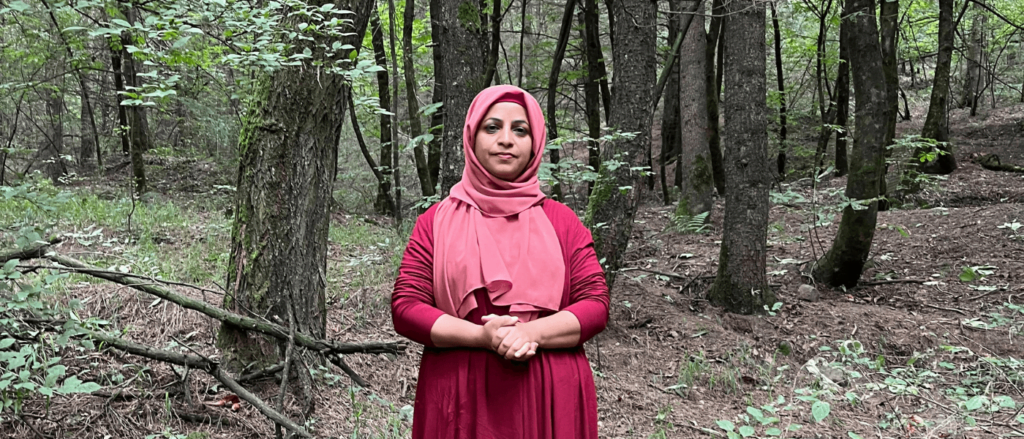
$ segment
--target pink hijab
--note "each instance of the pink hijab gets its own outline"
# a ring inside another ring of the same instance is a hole
[[[478,306],[472,291],[485,287],[493,305],[510,307],[510,313],[525,322],[534,319],[543,311],[557,311],[561,301],[564,283],[565,267],[558,238],[541,205],[545,197],[541,191],[537,173],[541,163],[546,140],[545,124],[539,104],[530,94],[514,86],[502,85],[485,89],[478,94],[469,108],[464,128],[463,141],[465,164],[462,180],[451,189],[450,196],[439,204],[434,221],[434,271],[433,283],[436,306],[448,314],[463,318]],[[513,182],[501,180],[489,174],[478,161],[474,152],[476,131],[492,105],[499,102],[514,102],[525,108],[531,133],[533,155],[524,172]]]

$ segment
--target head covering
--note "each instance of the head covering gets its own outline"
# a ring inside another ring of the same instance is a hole
[[[478,305],[472,291],[485,287],[493,305],[510,306],[510,313],[525,321],[533,320],[541,311],[558,311],[564,284],[565,267],[558,238],[541,205],[545,197],[541,191],[537,174],[543,155],[546,138],[545,124],[539,104],[530,94],[514,86],[502,85],[485,89],[478,94],[469,108],[464,127],[463,142],[465,165],[462,180],[451,189],[449,197],[440,203],[434,217],[434,294],[437,307],[448,314],[463,318]],[[479,162],[474,151],[476,132],[491,106],[499,102],[514,102],[525,108],[530,129],[533,153],[524,171],[515,181],[509,182],[491,175]]]

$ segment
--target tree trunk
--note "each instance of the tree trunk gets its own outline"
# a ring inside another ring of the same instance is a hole
[[[557,111],[557,89],[560,72],[572,25],[573,13],[575,6],[575,0],[567,0],[564,8],[557,42],[548,79],[546,98],[547,102],[547,141],[558,138]],[[564,200],[560,184],[556,177],[552,189],[552,197],[557,200]],[[560,150],[554,148],[549,151],[551,164],[557,168],[560,161]]]
[[[841,44],[849,46],[849,53],[856,106],[855,133],[850,172],[845,194],[851,201],[870,200],[879,195],[879,179],[884,165],[885,133],[889,108],[886,98],[886,89],[874,0],[848,0],[843,15],[848,18],[844,25],[850,27],[845,40]],[[844,209],[838,232],[829,251],[817,262],[813,270],[814,278],[835,287],[842,285],[848,288],[855,286],[861,274],[870,250],[877,219],[877,201],[872,201],[866,206],[862,205],[855,209],[848,206]]]
[[[437,22],[436,33],[432,36],[435,44],[434,51],[442,51],[440,70],[444,72],[443,79],[445,83],[443,132],[441,144],[440,178],[441,186],[440,197],[446,197],[452,185],[461,180],[464,163],[462,139],[465,116],[472,101],[479,92],[486,87],[486,63],[489,47],[487,24],[482,21],[479,5],[473,2],[458,0],[431,0],[431,19]]]
[[[393,144],[392,140],[391,117],[383,112],[379,117],[379,141],[380,145],[379,166],[381,170],[382,178],[378,180],[378,189],[375,201],[375,212],[392,216],[396,214],[393,201],[388,201],[391,197],[391,184],[394,167],[392,160],[392,152]],[[381,26],[378,15],[375,10],[369,18],[370,22],[371,41],[376,65],[382,69],[376,72],[376,79],[378,87],[378,105],[386,112],[392,112],[390,83],[388,67]],[[355,112],[354,108],[348,110]]]
[[[690,54],[683,54],[680,48],[680,53],[674,58],[669,70],[669,76],[664,89],[665,96],[661,124],[661,152],[659,160],[659,178],[662,189],[662,202],[669,206],[672,202],[671,195],[667,184],[666,165],[670,160],[675,161],[675,168],[682,181],[681,163],[678,159],[682,154],[681,139],[683,135],[680,108],[680,58]],[[668,20],[667,44],[672,47],[679,33],[680,15],[684,9],[682,5],[682,0],[669,0],[670,13]],[[696,126],[688,126],[693,131],[701,128]],[[701,72],[701,81],[703,81],[703,72]],[[706,117],[706,109],[701,108],[704,112]],[[685,60],[690,61],[690,57]]]
[[[82,94],[80,113],[81,141],[79,155],[79,166],[82,173],[86,175],[93,174],[97,166],[102,168],[102,161],[99,151],[98,134],[96,128],[87,85],[86,85],[84,78],[80,83]],[[85,74],[79,71],[80,76]],[[94,156],[96,160],[94,167]]]
[[[784,73],[782,60],[781,43],[782,38],[776,9],[774,3],[769,3],[772,20],[774,40],[774,49],[777,85],[780,103],[779,110],[779,153],[777,159],[777,171],[779,178],[785,179],[786,157],[788,147],[787,142],[787,120],[786,97],[784,79]]]
[[[610,118],[611,96],[608,81],[608,77],[600,39],[599,10],[597,0],[581,0],[583,4],[584,18],[584,31],[587,36],[585,41],[588,63],[588,78],[597,78],[601,93],[601,102],[604,109],[606,123]],[[596,171],[599,167],[600,154],[598,150],[597,156],[591,160],[591,164]]]
[[[487,56],[487,64],[484,76],[484,88],[489,87],[494,81],[497,71],[497,67],[499,51],[499,47],[501,43],[500,36],[501,0],[493,0],[491,8],[490,22],[491,24],[491,30],[489,34],[491,41],[489,50]],[[481,0],[481,7],[484,7],[484,0]],[[500,74],[499,77],[498,83],[500,83]],[[481,20],[484,19],[482,15]]]
[[[899,0],[882,0],[880,6],[879,28],[880,26],[883,70],[886,89],[887,120],[885,130],[885,135],[883,143],[886,147],[883,152],[887,159],[892,154],[888,147],[894,143],[899,103],[898,99],[899,81],[897,66],[897,38],[899,14]],[[879,197],[885,197],[888,192],[886,175],[887,176],[888,165],[883,165],[879,179]],[[884,211],[888,210],[889,202],[883,198],[879,203],[879,210]]]
[[[920,170],[925,173],[938,174],[947,174],[953,172],[957,167],[956,159],[949,138],[947,114],[947,108],[950,89],[950,70],[954,40],[953,15],[953,0],[939,0],[940,8],[937,62],[933,79],[930,102],[921,137],[941,142],[939,148],[943,153],[934,160],[920,164]],[[918,156],[924,151],[917,151],[914,156]]]
[[[961,98],[959,108],[971,107],[971,116],[976,115],[976,102],[982,86],[984,75],[982,68],[983,47],[984,13],[981,6],[976,4],[973,6],[974,14],[971,24],[969,45],[965,68],[965,80]]]
[[[631,235],[634,217],[639,203],[644,178],[630,168],[644,165],[644,152],[650,144],[652,91],[656,83],[656,3],[646,0],[615,0],[611,14],[614,18],[613,60],[615,68],[613,102],[610,126],[621,133],[636,133],[634,138],[620,138],[607,144],[602,151],[602,163],[596,183],[587,208],[585,223],[592,228],[598,258],[603,260],[609,287],[613,284]]]
[[[351,124],[360,150],[378,183],[378,188],[385,186],[390,187],[390,182],[388,178],[382,171],[373,158],[364,140],[359,124],[354,102],[351,91],[349,91],[347,97]],[[378,212],[382,211],[386,213],[397,212],[394,199],[391,196],[390,190],[385,191],[381,191],[377,194],[383,199],[382,203],[386,205],[383,209],[376,208]],[[387,157],[390,162],[390,155]]]
[[[64,132],[63,128],[64,100],[63,92],[56,89],[47,91],[48,95],[45,100],[47,115],[50,127],[50,131],[47,140],[43,145],[39,156],[43,164],[46,176],[56,185],[63,185],[61,179],[67,175],[67,169],[61,156],[64,148],[63,141]]]
[[[399,78],[396,43],[397,37],[396,25],[397,15],[394,0],[388,0],[390,45],[392,73],[392,91],[391,102],[395,105],[389,116],[391,120],[392,162],[394,166],[393,180],[395,189],[394,202],[394,216],[396,229],[401,230],[403,221],[402,206],[402,197],[403,187],[401,181],[401,170],[399,153],[400,149],[396,143],[398,136],[398,129],[397,110],[399,99]],[[417,162],[417,170],[421,168]],[[419,117],[413,113],[412,117]]]
[[[849,172],[848,157],[847,152],[848,148],[847,141],[848,134],[850,95],[849,60],[847,40],[848,26],[840,24],[840,48],[839,53],[840,61],[836,83],[836,120],[835,124],[842,128],[836,134],[835,169],[835,176],[844,176]]]
[[[724,15],[723,0],[714,0],[712,10],[713,15],[709,27],[705,56],[705,65],[706,99],[708,130],[708,142],[713,174],[714,185],[720,197],[726,194],[725,175],[721,146],[720,126],[719,121],[720,82],[717,72],[722,70],[721,56],[716,57],[716,46],[720,45]]]
[[[600,145],[596,139],[601,138],[601,98],[600,85],[604,80],[604,69],[599,37],[596,29],[597,21],[596,0],[582,0],[584,11],[582,15],[581,32],[585,50],[585,62],[587,73],[584,79],[584,96],[588,136],[591,140],[587,141],[588,159],[588,165],[595,171],[600,169]],[[592,190],[593,184],[591,181],[588,185],[588,197]],[[589,25],[590,20],[595,22]]]
[[[681,154],[676,166],[681,170],[680,198],[676,210],[676,216],[691,217],[711,210],[714,186],[708,142],[708,133],[707,91],[705,77],[706,48],[707,44],[703,14],[696,14],[692,18],[679,52],[679,81],[676,93],[667,95],[666,106],[669,100],[677,100],[681,124],[677,120],[677,125],[686,129],[680,131]],[[688,6],[684,9],[688,11],[693,8]]]
[[[429,174],[435,190],[435,197],[440,180],[440,165],[441,159],[444,117],[448,110],[444,107],[446,76],[443,69],[444,63],[443,59],[444,51],[437,46],[440,40],[441,27],[437,20],[430,20],[432,41],[435,47],[431,50],[434,72],[434,85],[432,93],[432,104],[436,108],[430,116],[430,124],[429,133],[434,136],[428,144],[427,153],[427,165]],[[430,0],[429,5],[431,16],[439,12],[439,0]]]
[[[123,43],[120,36],[112,36],[110,41],[111,53],[111,68],[114,85],[114,102],[118,103],[117,107],[118,111],[118,125],[116,129],[120,136],[122,150],[122,154],[127,157],[130,153],[130,142],[129,133],[126,127],[129,127],[128,116],[128,107],[119,104],[123,100],[125,91],[122,70],[122,63],[121,50]]]
[[[727,155],[726,194],[724,226],[717,277],[708,294],[708,300],[730,312],[746,314],[762,313],[776,302],[776,297],[768,285],[766,274],[766,253],[768,214],[768,193],[771,180],[769,172],[767,152],[766,54],[764,2],[734,0],[726,5],[724,62],[726,90],[724,104]]]
[[[435,184],[431,177],[427,159],[424,150],[424,142],[418,140],[423,133],[420,117],[420,109],[417,98],[418,86],[415,75],[415,66],[413,58],[414,50],[412,43],[412,39],[415,5],[414,0],[406,0],[405,9],[403,15],[402,45],[403,49],[403,65],[407,105],[410,122],[410,136],[414,142],[413,151],[415,164],[422,195],[426,197],[434,195]]]
[[[283,68],[256,79],[239,140],[239,169],[235,215],[224,302],[224,309],[288,321],[288,306],[294,309],[297,331],[318,338],[325,337],[326,309],[326,259],[333,177],[336,172],[338,138],[346,115],[348,88],[342,75],[326,75],[309,66]],[[218,345],[225,351],[226,359],[235,365],[251,363],[271,364],[280,358],[276,342],[225,323],[218,334]],[[372,0],[353,0],[339,5],[342,9],[354,11],[352,34],[341,39],[342,44],[361,45],[373,4]],[[295,40],[296,50],[311,49],[314,59],[324,59],[324,51],[315,44],[331,44],[322,37],[316,37],[314,42]],[[349,59],[349,50],[341,50],[336,58],[323,60],[331,64],[336,59]]]

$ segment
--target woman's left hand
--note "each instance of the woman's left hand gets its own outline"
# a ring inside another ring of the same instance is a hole
[[[540,340],[540,336],[534,331],[534,327],[526,323],[517,323],[515,326],[502,328],[507,331],[502,341],[496,349],[497,353],[509,360],[525,361],[536,355]]]

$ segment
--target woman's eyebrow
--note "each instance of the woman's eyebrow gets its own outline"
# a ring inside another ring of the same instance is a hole
[[[512,124],[524,124],[529,125],[528,121],[520,119],[516,120],[513,120]]]
[[[487,119],[486,122],[491,122],[493,121],[499,123],[503,123],[503,120],[497,117],[491,117]]]

